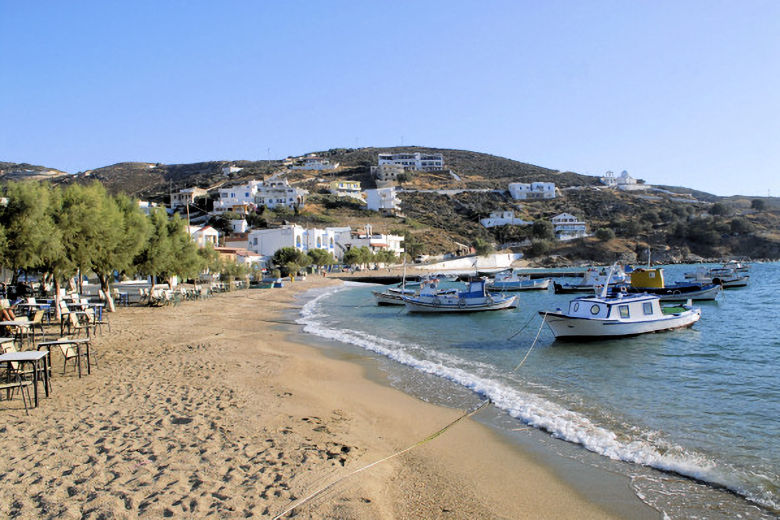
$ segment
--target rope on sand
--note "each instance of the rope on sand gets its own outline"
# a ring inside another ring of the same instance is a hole
[[[487,406],[491,401],[489,397],[482,401],[473,409],[464,413],[440,429],[417,442],[399,451],[354,470],[340,477],[328,484],[320,488],[296,502],[283,511],[274,516],[271,520],[278,520],[294,510],[321,495],[343,481],[355,475],[382,463],[406,453],[435,439],[463,420],[476,414]],[[513,371],[517,371],[525,363],[536,344],[545,322],[546,313],[545,313],[541,324],[531,345],[523,358]],[[529,321],[523,328],[528,325]]]

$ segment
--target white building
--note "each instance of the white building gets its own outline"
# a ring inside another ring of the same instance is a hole
[[[554,183],[546,182],[535,182],[531,183],[510,183],[508,186],[509,192],[513,199],[520,200],[547,199],[552,199],[556,197],[555,185]]]
[[[222,168],[222,172],[224,176],[229,176],[230,174],[239,172],[243,170],[243,168],[232,165],[227,165]]]
[[[258,206],[265,206],[270,209],[280,206],[284,206],[292,209],[296,207],[303,208],[306,196],[308,191],[290,186],[288,180],[277,176],[273,176],[261,184],[256,191],[255,202]]]
[[[338,196],[343,197],[347,196],[362,200],[361,182],[357,181],[340,180],[336,181],[332,181],[329,185],[329,192]]]
[[[200,247],[205,247],[208,245],[217,246],[219,239],[219,232],[211,226],[206,226],[202,227],[196,226],[188,226],[188,231],[194,242]]]
[[[412,153],[404,152],[399,153],[384,153],[378,154],[378,165],[397,165],[402,166],[405,170],[432,171],[442,170],[444,166],[443,154],[439,153],[424,153],[416,152]]]
[[[242,218],[243,219],[238,219],[230,220],[231,229],[233,233],[245,233],[248,228],[248,224],[246,220]]]
[[[348,227],[335,227],[322,229],[316,228],[307,229],[297,225],[287,225],[279,228],[255,230],[249,231],[247,249],[257,254],[269,257],[283,247],[293,247],[305,253],[315,249],[322,249],[332,254],[334,258],[341,259],[346,251],[353,247],[367,246],[374,252],[381,250],[390,250],[397,254],[403,253],[403,236],[379,234],[372,234],[369,225],[362,233],[353,231]]]
[[[241,214],[245,214],[256,209],[255,196],[262,181],[251,180],[247,183],[219,189],[219,198],[214,202],[213,214],[220,214],[226,212],[235,212]]]
[[[248,235],[248,250],[264,256],[272,256],[275,252],[284,247],[293,247],[305,253],[314,249],[323,249],[331,253],[336,258],[340,258],[344,252],[336,247],[336,232],[328,229],[306,229],[298,225],[287,225],[279,228],[251,230]]]
[[[480,219],[480,223],[487,228],[508,225],[529,225],[533,223],[520,218],[516,218],[512,209],[507,211],[501,211],[491,212],[488,218]]]
[[[207,190],[196,187],[182,189],[175,193],[170,193],[170,206],[172,209],[178,207],[183,207],[189,204],[193,204],[196,198],[201,197],[205,197],[207,194]]]
[[[395,164],[381,164],[377,166],[371,166],[371,175],[376,180],[378,185],[385,183],[392,183],[397,181],[399,175],[403,174],[405,170],[403,165]]]
[[[607,171],[604,176],[600,177],[600,181],[605,185],[612,188],[617,187],[617,180],[613,171]]]
[[[338,163],[331,163],[330,160],[313,155],[311,155],[300,159],[290,166],[291,169],[296,170],[332,170],[338,168],[340,164]]]
[[[616,185],[619,190],[628,191],[636,191],[645,190],[651,188],[652,186],[645,184],[638,183],[637,179],[636,179],[629,175],[627,171],[623,170],[621,174],[616,180]]]
[[[555,235],[558,240],[564,241],[587,236],[586,223],[572,215],[567,213],[562,213],[552,218],[552,222]]]
[[[140,209],[142,211],[147,215],[149,215],[151,211],[158,207],[158,203],[141,200],[138,200],[137,202]]]
[[[400,214],[400,200],[397,196],[395,187],[388,187],[386,188],[369,189],[365,191],[366,197],[367,209],[374,211],[378,211],[384,214],[395,215]]]

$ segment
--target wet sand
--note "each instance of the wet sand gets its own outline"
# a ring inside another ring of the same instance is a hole
[[[325,356],[316,348],[290,340],[289,332],[298,329],[282,316],[294,306],[293,294],[338,281],[313,277],[281,289],[239,291],[167,308],[124,307],[110,317],[112,329],[94,342],[100,365],[80,380],[72,368],[62,377],[62,357],[54,351],[54,394],[26,417],[20,399],[0,401],[0,450],[0,518],[271,518],[306,496],[368,464],[414,444],[461,415],[462,411],[431,405],[371,380],[361,364]],[[464,420],[432,442],[345,479],[291,513],[300,518],[374,519],[379,518],[615,518],[556,476],[552,470],[474,420]],[[637,500],[637,514],[647,518],[650,511]]]

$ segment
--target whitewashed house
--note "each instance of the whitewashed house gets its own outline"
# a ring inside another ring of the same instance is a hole
[[[531,183],[511,183],[508,185],[508,189],[513,199],[519,200],[552,199],[556,197],[556,193],[555,184],[550,182],[535,182]]]
[[[576,217],[567,213],[562,213],[552,218],[552,222],[556,239],[564,241],[588,236],[586,223],[580,220]]]
[[[365,191],[366,197],[367,209],[389,215],[398,215],[400,212],[400,200],[397,196],[395,187],[388,187],[386,188],[369,189]]]
[[[245,233],[248,228],[248,224],[246,220],[242,218],[243,219],[234,219],[229,221],[233,233]]]
[[[402,167],[406,170],[429,171],[436,171],[444,169],[444,161],[442,153],[399,152],[401,153],[382,153],[378,154],[378,166],[389,165],[397,165]]]
[[[290,166],[291,169],[296,170],[332,170],[338,168],[340,164],[338,163],[331,163],[330,160],[314,155],[310,155],[298,160]]]
[[[399,176],[405,172],[404,166],[397,164],[381,164],[377,166],[371,166],[371,175],[376,180],[377,184],[380,188],[382,184],[393,183],[397,181]]]
[[[284,206],[290,209],[297,207],[302,208],[305,202],[305,197],[308,193],[307,191],[299,188],[292,187],[286,179],[274,176],[262,183],[256,191],[254,201],[257,206],[265,206],[270,209],[280,206]]]
[[[496,211],[490,213],[489,217],[480,219],[480,223],[485,227],[488,228],[506,225],[520,225],[520,226],[533,224],[532,222],[523,220],[523,219],[515,217],[514,211],[510,210],[505,211]]]
[[[172,209],[178,207],[183,207],[189,204],[193,204],[196,198],[201,197],[205,197],[207,194],[207,190],[197,187],[192,187],[179,190],[178,192],[170,194],[170,206]]]
[[[600,182],[608,187],[613,188],[617,187],[617,180],[613,171],[607,171],[604,176],[600,177]]]
[[[243,168],[235,166],[236,165],[227,165],[222,168],[222,172],[224,176],[228,176],[231,174],[239,172],[243,170]]]
[[[219,197],[214,203],[213,213],[218,215],[227,212],[234,212],[245,215],[256,208],[255,198],[258,188],[263,183],[260,181],[252,180],[247,183],[219,189]]]
[[[272,256],[275,252],[284,247],[293,247],[305,253],[314,249],[322,249],[331,253],[335,258],[339,258],[343,255],[343,251],[336,247],[336,232],[328,229],[307,229],[295,224],[270,229],[250,230],[248,236],[248,249],[263,256]]]
[[[361,183],[358,181],[338,180],[336,181],[332,181],[329,185],[329,192],[340,197],[351,197],[362,200]]]
[[[205,247],[208,245],[217,246],[219,241],[219,232],[211,226],[205,226],[201,227],[197,226],[187,226],[190,235],[195,243],[200,247]]]
[[[629,175],[627,171],[622,171],[620,176],[617,177],[616,181],[616,185],[619,190],[628,191],[635,191],[646,190],[652,187],[652,186],[645,184],[639,183],[636,179]]]

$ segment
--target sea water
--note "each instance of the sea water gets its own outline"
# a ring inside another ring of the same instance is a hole
[[[519,292],[519,309],[471,314],[410,314],[399,306],[378,307],[371,292],[382,287],[352,283],[319,295],[304,306],[299,320],[305,332],[368,351],[386,361],[384,365],[395,385],[426,400],[466,409],[488,397],[496,408],[487,420],[495,428],[509,433],[530,426],[559,454],[628,475],[637,496],[669,518],[775,518],[780,511],[780,263],[752,264],[750,286],[725,290],[715,302],[694,302],[702,311],[702,319],[691,328],[630,338],[581,342],[557,342],[541,320],[537,311],[568,307],[568,301],[576,295],[555,295],[552,290]],[[675,265],[665,267],[666,282],[679,281],[696,266]]]

